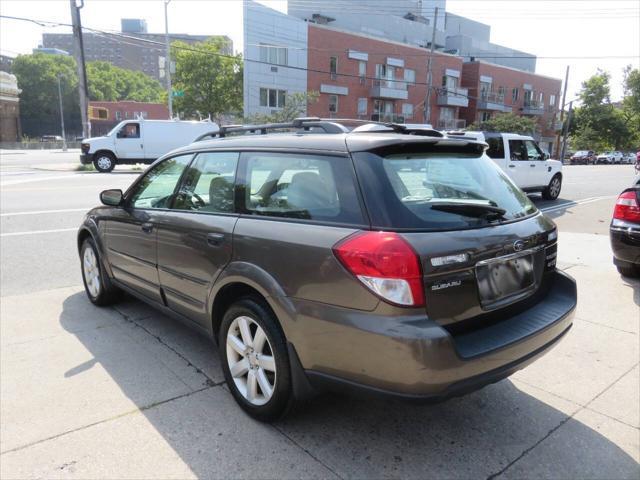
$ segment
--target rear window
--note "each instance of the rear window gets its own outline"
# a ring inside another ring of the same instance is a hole
[[[471,228],[484,226],[492,222],[517,220],[537,212],[536,208],[524,193],[485,155],[428,152],[430,153],[406,153],[381,156],[370,153],[359,153],[354,155],[357,171],[361,181],[366,204],[374,227],[399,229],[438,230]],[[500,218],[496,218],[496,210],[505,211]]]

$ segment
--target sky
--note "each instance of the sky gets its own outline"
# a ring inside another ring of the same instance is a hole
[[[447,0],[447,11],[491,25],[491,42],[538,55],[537,73],[557,78],[564,78],[566,66],[571,66],[567,101],[574,99],[580,90],[581,82],[602,68],[611,74],[612,100],[622,97],[622,69],[628,64],[640,69],[640,0]],[[242,0],[172,0],[168,8],[170,32],[175,33],[228,35],[233,41],[235,50],[242,52]],[[164,32],[164,13],[163,0],[85,0],[85,7],[81,10],[83,26],[109,31],[120,31],[120,18],[145,18],[150,32]],[[28,53],[40,43],[42,32],[70,32],[67,27],[45,28],[35,24],[0,18],[0,51],[7,56]],[[13,16],[66,23],[70,23],[70,8],[68,0],[0,0],[0,15]],[[258,0],[263,4],[286,13],[286,0]],[[618,56],[624,58],[604,58]]]

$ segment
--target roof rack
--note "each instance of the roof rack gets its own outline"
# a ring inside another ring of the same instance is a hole
[[[348,133],[348,129],[339,123],[328,120],[323,120],[317,117],[299,117],[290,122],[255,125],[231,125],[221,126],[218,130],[206,133],[196,138],[195,143],[210,137],[213,138],[217,137],[221,138],[226,137],[228,133],[248,132],[250,133],[267,134],[269,130],[296,129],[301,129],[305,131],[309,131],[313,128],[320,128],[326,133]]]

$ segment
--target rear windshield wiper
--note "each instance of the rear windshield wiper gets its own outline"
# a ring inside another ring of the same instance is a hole
[[[431,205],[431,209],[455,213],[459,213],[463,215],[481,218],[491,219],[504,217],[506,210],[502,208],[484,203],[468,203],[446,202],[438,202]]]

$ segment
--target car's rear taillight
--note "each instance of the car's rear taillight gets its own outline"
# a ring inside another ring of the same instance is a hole
[[[640,222],[640,206],[638,202],[636,192],[632,190],[621,193],[614,208],[613,218],[619,220],[623,220],[631,222]]]
[[[335,245],[333,249],[335,255],[348,271],[354,275],[366,286],[377,295],[388,302],[403,306],[424,306],[424,290],[420,260],[417,254],[404,239],[394,232],[362,232],[349,237]]]

